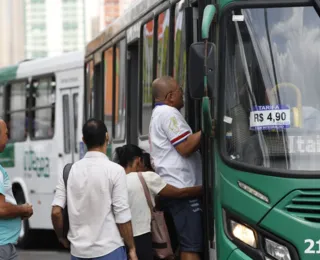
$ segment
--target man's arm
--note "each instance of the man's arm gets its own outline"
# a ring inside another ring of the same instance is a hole
[[[63,212],[62,214],[63,210],[60,206],[53,206],[52,209],[51,218],[54,229],[57,237],[60,243],[62,243],[65,248],[69,248],[69,242],[63,235]]]
[[[59,239],[63,238],[63,215],[62,213],[63,209],[59,206],[53,206],[52,208],[51,217],[52,223],[56,234],[58,238]]]
[[[198,131],[197,133],[190,135],[182,142],[175,146],[175,149],[184,157],[188,157],[193,154],[193,153],[199,149],[201,142],[201,131]]]
[[[63,236],[63,210],[66,204],[66,191],[62,174],[59,178],[56,188],[55,196],[53,201],[52,206],[51,218],[54,229],[58,239],[65,247],[68,247],[67,243],[68,244]]]
[[[25,218],[25,217],[29,218],[33,214],[33,210],[31,205],[27,204],[19,205],[14,205],[5,201],[5,196],[2,194],[0,194],[0,218],[3,219],[9,219],[19,217]]]
[[[136,255],[136,251],[134,242],[132,226],[131,221],[128,221],[128,222],[120,224],[119,223],[117,224],[120,234],[129,250],[129,255],[132,254]],[[132,258],[131,256],[130,258]]]
[[[159,118],[162,129],[166,136],[170,142],[175,148],[180,155],[184,157],[188,157],[198,150],[200,146],[201,142],[201,131],[195,132],[197,133],[192,134],[189,126],[181,114],[177,111],[170,109]]]
[[[175,149],[178,151],[181,156],[186,157],[190,156],[191,155],[199,149],[201,144],[202,131],[200,130],[194,134],[190,135],[184,140],[180,143],[176,145],[175,144]],[[215,134],[215,120],[212,120],[212,127],[211,136],[214,136]]]
[[[177,188],[169,184],[167,184],[158,194],[164,197],[165,197],[184,198],[189,197],[189,198],[200,197],[202,196],[203,192],[202,186],[198,186],[182,188]]]

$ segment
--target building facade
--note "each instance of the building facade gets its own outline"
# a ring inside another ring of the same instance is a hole
[[[86,39],[85,34],[85,8],[83,0],[24,0],[25,4],[25,39],[26,43],[25,48],[25,55],[27,59],[58,55],[64,52],[82,50],[85,46]]]

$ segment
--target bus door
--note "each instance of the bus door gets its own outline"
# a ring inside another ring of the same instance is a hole
[[[62,112],[61,119],[62,117],[63,137],[63,153],[59,153],[59,157],[62,157],[63,165],[68,164],[66,163],[71,163],[79,159],[78,152],[77,140],[78,124],[78,112],[79,90],[78,87],[62,89],[60,95],[62,102]]]

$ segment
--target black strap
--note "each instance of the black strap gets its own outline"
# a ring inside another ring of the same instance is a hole
[[[69,220],[67,204],[63,210],[63,237],[66,238],[67,238],[68,233],[69,229]],[[65,186],[66,191],[67,193],[67,184],[70,171],[73,164],[71,163],[67,163],[69,164],[66,164],[63,170],[63,178]]]
[[[65,186],[66,190],[67,188],[67,184],[70,171],[73,164],[74,163],[69,163],[67,164],[66,164],[63,170],[63,178]]]

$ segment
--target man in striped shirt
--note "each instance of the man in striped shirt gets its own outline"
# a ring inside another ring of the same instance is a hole
[[[152,87],[152,92],[156,103],[152,113],[149,129],[149,133],[150,153],[154,162],[156,171],[167,183],[179,188],[189,187],[202,184],[202,172],[201,157],[198,150],[200,145],[201,137],[201,131],[193,134],[191,129],[179,111],[184,105],[182,89],[172,77],[165,76],[154,80]],[[171,215],[175,224],[180,245],[181,255],[181,260],[200,259],[200,254],[203,250],[202,225],[202,220],[200,202],[197,198],[183,199],[167,199],[162,199],[164,207]]]

